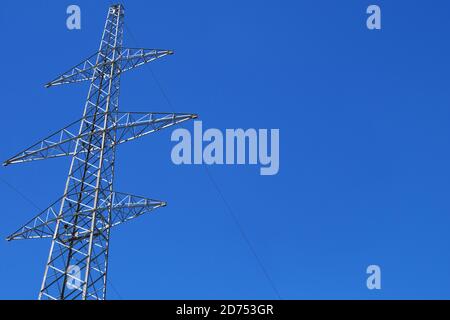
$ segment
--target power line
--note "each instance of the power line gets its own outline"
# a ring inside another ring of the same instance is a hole
[[[210,181],[219,195],[227,210],[232,219],[237,227],[243,239],[247,245],[253,256],[257,262],[267,280],[279,300],[282,300],[281,296],[273,281],[264,265],[255,250],[253,246],[245,232],[234,211],[229,203],[226,199],[207,166],[204,166],[205,170]]]
[[[115,293],[119,298],[119,300],[123,300],[123,297],[122,296],[115,287],[109,278],[107,278],[107,281]]]
[[[240,233],[244,241],[248,247],[252,255],[253,256],[278,299],[282,299],[280,294],[275,285],[267,270],[264,266],[261,260],[255,250],[244,230],[237,217],[211,173],[207,166],[204,166],[208,177],[226,208],[227,213],[228,212]],[[175,112],[174,108],[172,103],[162,86],[156,75],[150,65],[147,64],[147,67],[151,70],[151,74],[168,105],[172,110],[170,111]],[[130,29],[126,22],[125,27],[132,40],[137,47],[137,42],[132,31]]]
[[[11,189],[14,191],[25,200],[34,207],[40,211],[42,211],[42,210],[37,204],[24,194],[18,189],[10,183],[4,179],[5,178],[0,177],[0,181],[1,181]]]
[[[151,65],[147,64],[147,68],[149,69],[151,74],[161,93],[166,101],[172,112],[175,112],[174,107],[171,101],[165,91],[161,83],[156,76]],[[125,29],[126,27],[127,32],[130,36],[131,40],[133,41],[136,46],[138,46],[136,39],[133,34],[127,23],[124,23]]]

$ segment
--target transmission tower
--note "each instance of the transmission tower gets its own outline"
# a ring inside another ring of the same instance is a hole
[[[52,242],[38,299],[106,299],[109,242],[111,228],[161,207],[166,206],[165,202],[117,192],[113,188],[116,146],[121,144],[188,120],[196,118],[196,114],[140,112],[119,112],[120,75],[125,72],[162,57],[173,54],[172,50],[122,48],[124,9],[123,5],[117,4],[110,6],[98,52],[47,84],[46,87],[85,81],[90,81],[90,85],[82,118],[42,140],[3,163],[7,165],[65,156],[71,156],[71,164],[63,196],[51,206],[36,216],[6,239],[10,240],[44,238],[51,238]]]

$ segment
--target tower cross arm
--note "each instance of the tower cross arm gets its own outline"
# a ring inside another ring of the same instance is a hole
[[[197,118],[197,114],[181,113],[136,112],[113,112],[111,115],[111,123],[106,129],[96,126],[92,116],[85,117],[79,120],[74,122],[33,145],[7,160],[2,164],[5,166],[12,164],[21,163],[65,156],[74,156],[91,151],[101,149],[101,145],[89,141],[89,136],[101,136],[106,130],[109,135],[116,137],[110,140],[117,145],[155,132],[183,122],[188,120]],[[85,129],[82,131],[78,130],[82,124]]]
[[[172,55],[174,53],[173,50],[156,49],[134,48],[122,48],[119,55],[118,60],[120,60],[120,67],[121,73],[135,68],[150,62],[168,55]]]
[[[101,232],[106,229],[113,227],[136,218],[142,215],[150,212],[158,208],[166,206],[166,202],[118,192],[113,192],[107,202],[103,201],[95,211],[99,213],[99,217],[105,217],[109,214],[101,214],[110,210],[111,214],[110,221],[98,220],[97,231]],[[58,211],[60,203],[63,197],[49,207],[34,217],[5,239],[9,241],[15,240],[53,238],[58,220],[65,225],[67,230],[71,229],[71,222],[69,213],[63,213],[58,216]],[[59,236],[64,242],[75,237],[77,241],[89,235],[89,230],[79,231],[75,236],[68,231],[66,234],[60,234]],[[90,209],[79,211],[78,215],[83,216],[90,216],[94,210]]]
[[[76,142],[79,138],[80,150],[83,151],[82,145],[88,144],[84,139],[88,134],[78,133],[83,119],[74,122],[48,136],[3,162],[4,167],[11,164],[27,162],[63,156],[74,155],[76,151]],[[91,148],[99,148],[99,146],[89,143]]]
[[[113,198],[111,214],[111,220],[109,223],[109,227],[113,227],[128,221],[161,207],[165,207],[167,203],[163,201],[151,199],[124,193],[114,192],[112,195]]]
[[[192,119],[196,119],[199,115],[187,113],[168,113],[146,112],[118,112],[116,115],[116,119],[114,127],[111,132],[115,131],[116,135],[115,144],[121,144],[147,135]]]
[[[122,73],[165,56],[174,54],[173,50],[136,48],[125,48],[119,47],[112,50],[116,50],[117,54],[108,56],[105,56],[101,51],[97,52],[51,81],[44,85],[47,88],[58,85],[88,81],[92,81],[101,76],[106,79],[110,77],[111,66],[115,63],[117,64],[121,73]]]
[[[64,84],[81,82],[86,81],[92,81],[94,78],[95,70],[102,70],[102,67],[109,63],[109,61],[104,61],[98,62],[98,51],[92,55],[67,71],[60,75],[56,78],[44,85],[47,88],[54,86]]]

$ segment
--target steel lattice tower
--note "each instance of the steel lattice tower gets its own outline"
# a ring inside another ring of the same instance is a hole
[[[99,51],[46,85],[46,87],[84,81],[91,82],[82,118],[60,130],[6,161],[4,165],[33,161],[64,156],[71,156],[71,164],[63,196],[51,206],[35,217],[6,239],[11,240],[41,238],[52,238],[51,247],[40,292],[39,299],[106,299],[109,241],[111,228],[160,207],[166,206],[165,202],[140,197],[117,192],[113,188],[116,146],[187,120],[196,118],[196,114],[162,113],[119,112],[120,77],[122,73],[159,58],[173,54],[170,50],[122,48],[124,8],[120,3],[109,7]]]

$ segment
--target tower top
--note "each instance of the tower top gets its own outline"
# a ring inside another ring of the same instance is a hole
[[[116,4],[114,4],[110,6],[110,10],[115,14],[120,13],[122,15],[124,15],[124,11],[125,9],[123,5],[124,4],[118,3]]]

